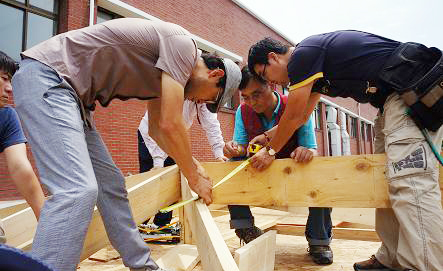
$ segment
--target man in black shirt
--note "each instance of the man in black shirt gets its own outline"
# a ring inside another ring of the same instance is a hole
[[[375,125],[375,145],[376,153],[387,152],[387,166],[386,175],[392,209],[376,209],[376,229],[382,241],[382,247],[370,260],[354,264],[354,270],[443,270],[443,215],[438,174],[438,162],[417,125],[406,112],[408,108],[397,92],[397,85],[388,80],[383,80],[386,74],[399,67],[406,67],[401,73],[397,72],[394,77],[403,79],[398,84],[414,82],[411,78],[426,74],[435,63],[441,62],[441,52],[435,48],[430,48],[417,44],[406,49],[414,59],[408,62],[408,58],[396,58],[405,44],[372,34],[358,31],[338,31],[309,37],[294,47],[290,47],[270,38],[263,39],[251,47],[248,60],[249,67],[256,75],[274,83],[289,87],[288,104],[277,129],[266,133],[271,139],[267,148],[262,150],[251,159],[252,166],[260,170],[265,169],[275,159],[273,155],[280,150],[296,129],[306,122],[322,94],[334,97],[350,97],[361,103],[368,102],[380,109]],[[429,135],[435,145],[440,146],[443,138],[443,129],[438,125]],[[265,136],[258,136],[254,142],[266,142]],[[443,89],[437,88],[435,93],[441,93]]]

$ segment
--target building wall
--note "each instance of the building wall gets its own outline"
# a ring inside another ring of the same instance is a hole
[[[124,2],[162,20],[179,24],[198,36],[240,56],[246,61],[249,47],[259,39],[269,36],[290,43],[280,36],[253,16],[238,6],[230,0],[215,0],[211,1],[195,0],[158,0],[154,1],[136,0],[125,0]],[[95,114],[96,125],[115,162],[125,175],[138,173],[137,129],[146,107],[145,102],[134,100],[124,101],[114,100],[107,108],[97,107]],[[89,26],[89,0],[61,0],[60,8],[59,33]],[[213,161],[213,156],[205,134],[205,133],[195,120],[193,125],[189,132],[191,137],[192,153],[198,159],[204,161]],[[4,156],[0,154],[0,200],[15,199],[19,197],[7,173]],[[232,140],[234,126],[234,110],[228,109],[218,113],[218,118],[221,124],[224,140]],[[320,129],[316,131],[319,153],[324,156],[327,142],[324,135],[328,133]],[[336,103],[356,113],[358,112],[358,105],[350,99],[331,99]],[[360,106],[360,114],[367,119],[372,120],[374,115],[374,110],[366,106]],[[359,153],[353,147],[353,154]],[[236,105],[238,105],[238,97],[236,97]]]

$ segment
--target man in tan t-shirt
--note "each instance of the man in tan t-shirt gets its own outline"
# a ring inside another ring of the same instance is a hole
[[[13,78],[14,96],[17,110],[27,131],[41,179],[52,195],[43,206],[32,250],[33,255],[41,259],[56,270],[75,270],[79,260],[85,236],[96,203],[103,219],[110,241],[122,256],[124,264],[132,270],[161,270],[150,256],[150,251],[139,235],[131,214],[122,173],[115,165],[95,126],[91,115],[97,100],[104,108],[115,98],[123,100],[135,98],[148,100],[150,110],[149,135],[174,159],[189,182],[190,187],[209,205],[212,200],[211,191],[212,183],[201,166],[191,155],[189,139],[182,118],[182,107],[184,99],[207,103],[210,111],[215,112],[230,98],[240,82],[241,76],[239,67],[230,60],[207,54],[201,55],[190,33],[178,25],[165,22],[155,22],[142,19],[124,18],[60,34],[22,53],[20,68]]]

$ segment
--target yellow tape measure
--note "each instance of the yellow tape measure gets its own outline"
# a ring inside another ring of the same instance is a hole
[[[258,144],[250,144],[248,147],[248,152],[254,154],[258,152],[259,150],[263,148],[263,146]]]
[[[214,185],[212,189],[214,189],[228,180],[233,176],[244,168],[250,163],[250,159],[247,159],[234,169],[215,185]],[[159,212],[164,213],[166,213],[183,206],[189,203],[199,199],[199,196],[195,196],[190,199],[182,201],[165,208],[160,209]]]

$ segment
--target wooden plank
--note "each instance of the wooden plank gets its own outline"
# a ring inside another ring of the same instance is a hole
[[[344,228],[333,228],[333,238],[336,239],[354,240],[380,242],[380,240],[375,230],[373,229]],[[276,230],[279,234],[301,236],[305,236],[305,226],[285,224],[278,224],[270,228],[272,230]]]
[[[11,215],[6,217],[2,220],[7,240],[6,244],[15,247],[21,246],[25,243],[29,246],[29,241],[33,239],[37,225],[37,221],[31,208],[28,207]]]
[[[374,228],[375,224],[375,208],[334,208],[332,214],[333,219],[342,222],[344,221],[354,223],[362,224],[372,226],[368,228]],[[287,207],[288,210],[291,214],[300,215],[307,217],[309,213],[309,209],[305,207]]]
[[[128,197],[132,211],[133,216],[136,224],[142,223],[146,218],[156,214],[160,208],[171,204],[175,202],[180,198],[179,171],[177,165],[168,168],[155,175],[151,172],[144,173],[128,177],[129,181],[137,184],[128,189]],[[87,258],[102,248],[109,242],[105,231],[104,226],[97,208],[95,207],[92,220],[87,233],[81,257],[81,261]],[[139,181],[144,179],[141,183]]]
[[[244,246],[235,251],[235,255],[234,257],[240,271],[270,271],[274,270],[275,256],[276,239],[276,235],[277,231],[271,230],[260,236]]]
[[[245,204],[266,207],[286,207],[290,206],[307,207],[320,207],[381,208],[390,207],[387,190],[387,185],[384,174],[386,161],[384,153],[375,155],[360,155],[336,157],[315,157],[312,162],[305,164],[297,164],[291,159],[283,159],[275,161],[266,171],[259,172],[248,166],[222,185],[213,190],[214,204]],[[215,184],[242,162],[231,162],[229,163],[203,163],[206,171]],[[443,174],[440,174],[440,187],[443,188]]]
[[[32,240],[34,236],[37,225],[37,221],[31,208],[27,206],[27,208],[12,214],[2,219],[7,238],[7,244],[11,246],[20,248],[26,250],[30,249],[32,245]],[[177,167],[172,166],[167,168],[155,170],[140,174],[130,176],[125,178],[126,186],[130,188],[142,182],[159,176],[165,172],[175,175],[176,186],[177,188],[176,195],[178,195],[179,184],[178,180],[179,176]],[[99,217],[97,209],[95,208],[92,222],[90,228],[94,232],[100,231],[103,227],[101,220]],[[28,204],[20,204],[19,208],[26,206]],[[154,205],[149,212],[158,207]]]
[[[155,261],[162,268],[170,270],[183,271],[191,271],[197,264],[200,260],[200,256],[199,256],[197,248],[195,245],[184,244],[180,244],[169,250],[169,251],[165,254]]]
[[[169,170],[176,167],[176,165],[175,165],[167,167],[154,169],[153,169],[147,172],[142,173],[138,174],[132,175],[125,177],[125,184],[127,189],[129,189],[142,182]]]
[[[141,223],[146,218],[155,214],[161,208],[177,201],[180,196],[179,171],[177,166],[173,166],[163,169],[130,176],[125,179],[128,187],[128,197],[134,218],[137,224]],[[3,219],[5,230],[7,237],[7,244],[24,249],[29,249],[32,245],[32,241],[35,231],[37,223],[31,208],[27,208]],[[102,248],[109,242],[100,216],[96,207],[87,233],[81,260],[85,259]],[[151,196],[146,197],[147,193]]]
[[[199,233],[194,236],[196,240],[199,254],[201,258],[201,263],[204,271],[239,271],[239,270],[224,240],[213,219],[207,206],[199,200],[186,205],[185,204],[185,209],[189,216],[188,220],[190,224],[193,233]],[[182,176],[181,186],[182,188],[182,199],[190,199],[195,193],[191,191],[185,178]]]
[[[254,216],[255,224],[259,229],[265,230],[272,227],[277,224],[280,219],[289,215],[289,213],[287,212],[276,210],[268,209],[257,207],[251,207],[251,211]],[[222,235],[224,240],[230,239],[236,236],[235,230],[230,228],[230,222],[229,224],[230,217],[229,212],[227,215],[220,216],[213,218]],[[212,210],[211,214],[214,212]]]
[[[0,218],[5,218],[17,212],[27,208],[29,206],[27,202],[24,202],[16,204],[3,208],[0,209]]]
[[[181,226],[180,232],[181,238],[181,243],[186,244],[195,245],[196,243],[195,237],[194,239],[191,227],[189,222],[188,219],[192,217],[192,215],[187,213],[186,209],[184,207],[180,207],[182,208],[179,208],[179,218]]]

